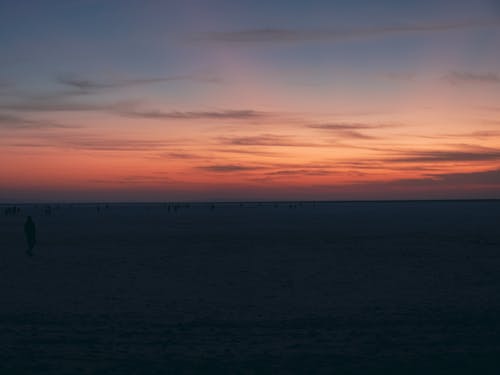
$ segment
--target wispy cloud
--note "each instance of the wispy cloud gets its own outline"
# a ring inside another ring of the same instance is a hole
[[[342,138],[347,138],[363,140],[364,139],[366,140],[377,139],[378,137],[361,132],[360,130],[371,130],[383,128],[393,127],[396,125],[382,124],[374,125],[370,124],[350,123],[328,123],[324,124],[309,124],[305,126],[309,128],[323,130],[335,135],[336,136]]]
[[[159,149],[167,147],[170,143],[169,142],[154,140],[142,140],[120,139],[105,139],[94,137],[80,137],[67,137],[59,139],[61,146],[72,148],[89,150],[100,151],[149,151],[153,149]]]
[[[53,129],[74,128],[78,128],[75,126],[65,125],[43,120],[34,120],[8,114],[0,114],[0,129],[16,130],[33,129]]]
[[[485,138],[500,137],[500,130],[480,130],[482,131],[477,131],[466,133],[452,134],[448,134],[444,135],[445,137],[460,138]]]
[[[477,147],[479,148],[472,148],[464,147],[464,149],[458,150],[443,151],[441,150],[406,152],[404,156],[386,159],[387,162],[406,163],[426,163],[430,162],[434,163],[443,162],[477,162],[496,161],[500,161],[500,149]]]
[[[0,100],[0,110],[12,112],[105,112],[124,117],[144,119],[171,120],[253,120],[273,119],[278,114],[250,109],[199,110],[190,110],[186,111],[153,109],[142,109],[143,102],[141,100],[103,101],[83,97],[90,93],[86,90],[91,86],[80,82],[79,84],[82,90],[74,90],[59,92],[49,92],[36,94],[23,92],[16,92]]]
[[[294,176],[292,177],[299,176],[328,176],[333,174],[334,172],[330,170],[318,168],[312,168],[308,169],[282,169],[267,173],[266,175],[270,177],[279,177]]]
[[[144,152],[155,151],[160,152],[165,150],[172,145],[178,146],[179,142],[168,140],[136,139],[130,139],[119,137],[114,137],[84,134],[80,132],[64,133],[59,132],[48,134],[32,134],[29,139],[22,139],[9,141],[8,147],[27,147],[48,148],[67,149],[88,151],[119,152],[123,151],[130,152]]]
[[[235,154],[239,154],[254,155],[274,157],[279,155],[280,156],[286,156],[285,154],[272,151],[257,149],[253,148],[249,149],[247,148],[231,147],[227,147],[227,145],[224,145],[224,148],[212,149],[211,151],[217,152],[218,153]]]
[[[306,127],[325,130],[330,130],[334,131],[341,130],[349,130],[370,129],[374,129],[392,127],[396,125],[384,124],[380,124],[372,125],[374,124],[351,123],[323,123],[321,124],[310,124],[306,125]]]
[[[350,130],[338,130],[334,132],[337,137],[344,138],[348,138],[362,140],[369,140],[378,139],[378,137],[372,136],[358,131]]]
[[[391,171],[407,171],[409,167],[401,163],[392,163],[388,162],[382,158],[375,158],[373,159],[358,160],[342,161],[335,161],[334,166],[342,170],[347,170],[351,172],[362,172],[378,170]],[[410,169],[414,172],[429,172],[442,170],[442,166],[432,165],[412,165]]]
[[[305,142],[298,140],[294,137],[290,136],[269,134],[261,134],[263,135],[251,136],[227,137],[220,137],[217,139],[219,143],[228,145],[249,146],[269,146],[292,147],[313,147],[322,146],[322,144],[309,142]]]
[[[422,177],[411,179],[401,179],[385,182],[376,182],[371,184],[376,185],[380,185],[404,188],[411,187],[433,189],[431,188],[442,187],[449,188],[457,185],[464,189],[470,186],[500,186],[500,169],[477,172],[453,173],[437,173]]]
[[[443,32],[455,30],[493,26],[495,27],[500,26],[500,19],[490,19],[488,20],[475,20],[456,22],[447,22],[432,24],[410,25],[388,25],[368,28],[348,29],[287,29],[275,28],[253,29],[234,31],[220,31],[200,33],[191,36],[191,40],[198,41],[229,43],[284,43],[321,41],[330,42],[354,38],[364,38],[389,34]]]
[[[290,163],[264,163],[259,165],[251,164],[243,164],[240,163],[236,164],[216,164],[204,166],[200,166],[197,168],[213,172],[234,172],[259,171],[260,176],[257,178],[269,178],[306,175],[311,176],[326,176],[333,173],[330,169],[330,165],[322,163],[315,164],[311,163],[296,164]]]
[[[211,111],[165,111],[153,110],[149,111],[133,110],[129,111],[121,109],[117,112],[123,116],[135,118],[160,119],[158,120],[167,119],[184,120],[201,119],[224,120],[248,120],[264,118],[271,116],[271,114],[252,110],[233,110]]]
[[[214,164],[198,167],[198,169],[202,169],[207,171],[219,173],[234,172],[258,172],[251,174],[251,180],[262,181],[273,179],[274,180],[292,178],[296,178],[302,176],[328,176],[337,173],[332,169],[336,164],[318,161],[320,162],[298,163],[274,162],[262,162],[258,164],[250,163],[224,164]]]
[[[493,170],[480,172],[466,173],[459,173],[447,174],[438,176],[438,180],[443,182],[447,182],[457,184],[471,184],[492,185],[496,185],[500,186],[500,169],[496,169],[498,170]]]
[[[162,77],[134,78],[115,80],[93,80],[72,75],[65,74],[57,77],[57,81],[62,84],[67,86],[81,90],[96,90],[122,88],[148,85],[172,82],[183,81],[205,82],[210,83],[217,83],[221,82],[221,79],[214,76],[200,74],[182,75]]]
[[[193,153],[178,151],[174,151],[172,152],[164,152],[157,155],[158,157],[168,159],[180,159],[184,160],[189,159],[199,159],[203,158],[201,155]]]
[[[51,94],[34,96],[32,95],[24,95],[21,97],[0,102],[0,110],[20,112],[103,112],[107,112],[124,117],[146,119],[169,120],[252,120],[269,119],[277,116],[272,113],[259,111],[250,109],[237,109],[205,111],[205,110],[182,111],[174,110],[169,111],[155,110],[144,110],[140,109],[141,102],[138,100],[133,100],[109,102],[101,102],[85,100],[78,100],[70,99],[59,93],[57,94]]]
[[[116,111],[123,107],[127,107],[130,106],[130,102],[116,103],[105,103],[83,102],[78,102],[66,100],[57,99],[35,100],[20,100],[0,103],[0,109],[9,111],[32,112],[55,112],[72,111],[70,112],[79,111]]]
[[[263,168],[259,166],[242,165],[236,164],[214,164],[212,165],[199,166],[196,168],[203,170],[211,172],[222,173],[239,172],[259,170]]]
[[[444,80],[445,80],[452,84],[500,84],[500,75],[495,73],[489,72],[484,73],[472,72],[458,72],[454,71],[456,72],[451,72],[444,76]]]
[[[500,178],[500,170],[497,169],[478,172],[462,173],[444,173],[427,176],[412,178],[407,178],[385,181],[370,181],[358,182],[354,184],[317,185],[312,188],[317,190],[317,194],[322,194],[329,193],[345,199],[451,199],[474,198],[499,198]]]
[[[149,175],[130,175],[112,179],[97,179],[89,180],[89,182],[101,184],[121,184],[125,185],[160,184],[170,182],[173,180],[164,173],[156,173]]]

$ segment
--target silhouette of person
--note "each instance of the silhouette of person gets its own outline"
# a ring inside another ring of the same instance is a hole
[[[33,255],[32,252],[34,246],[36,242],[36,229],[35,224],[31,217],[32,216],[28,216],[26,221],[24,225],[24,229],[27,242],[28,246],[27,254],[31,256]]]

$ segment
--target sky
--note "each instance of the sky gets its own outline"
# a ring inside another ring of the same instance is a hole
[[[173,201],[439,199],[500,198],[500,4],[499,0],[453,1],[339,0],[279,1],[194,0],[172,1],[138,0],[47,0],[43,2],[0,0],[0,202]]]

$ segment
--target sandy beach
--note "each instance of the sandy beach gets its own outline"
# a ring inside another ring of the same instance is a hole
[[[297,373],[320,374],[496,373],[500,368],[500,201],[442,202],[248,203],[191,204],[168,210],[168,204],[52,205],[51,215],[44,214],[44,205],[22,205],[19,216],[0,216],[0,374],[278,374]],[[32,258],[27,255],[22,223],[31,214],[37,226],[38,241]]]

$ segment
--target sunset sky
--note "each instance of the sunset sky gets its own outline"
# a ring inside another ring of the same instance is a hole
[[[53,1],[1,0],[0,5],[0,203],[54,201],[289,200],[500,198],[500,2],[496,0],[455,1],[347,0],[338,1],[220,0],[147,1],[117,0],[67,0]]]

